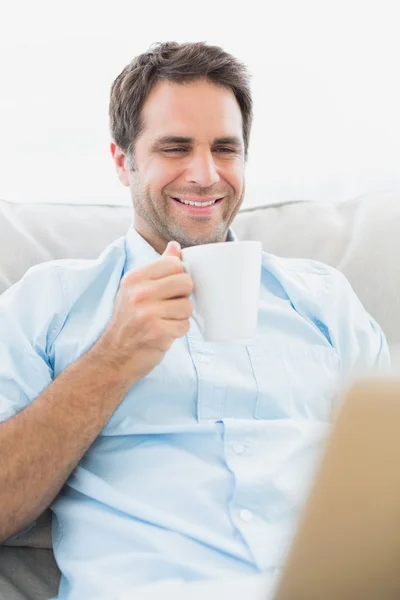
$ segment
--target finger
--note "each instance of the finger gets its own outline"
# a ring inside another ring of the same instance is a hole
[[[163,256],[148,265],[129,272],[124,276],[126,283],[131,284],[137,284],[137,283],[149,280],[158,280],[168,276],[185,272],[185,271],[182,261],[176,256]]]
[[[189,298],[181,298],[177,299],[165,300],[160,303],[159,308],[159,312],[160,316],[164,319],[173,320],[183,320],[187,319],[192,315],[193,309],[193,304]]]
[[[168,300],[175,298],[189,297],[193,290],[193,282],[190,276],[186,273],[182,273],[177,275],[173,275],[156,280],[149,280],[141,282],[133,287],[131,297],[136,304],[145,303],[151,303]]]
[[[175,241],[170,241],[167,246],[163,254],[163,256],[177,256],[180,260],[182,256],[181,253],[181,247],[179,243]]]
[[[165,320],[164,322],[165,330],[166,334],[167,334],[174,338],[174,339],[182,337],[187,334],[190,328],[190,322],[188,318],[183,320]]]
[[[163,300],[167,300],[175,298],[188,298],[193,292],[194,285],[191,276],[185,272],[183,273],[163,278],[153,282],[155,287],[155,291],[158,298]]]

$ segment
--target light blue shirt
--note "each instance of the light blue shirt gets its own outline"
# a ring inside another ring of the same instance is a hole
[[[165,358],[149,375],[134,385],[70,477],[53,505],[54,552],[63,575],[59,593],[59,600],[86,600],[110,598],[122,590],[162,579],[181,578],[185,580],[239,576],[265,571],[273,573],[282,566],[317,465],[319,452],[329,427],[333,405],[342,386],[353,376],[372,369],[389,368],[388,349],[380,327],[366,312],[344,276],[332,268],[312,260],[286,259],[263,253],[258,330],[251,343],[206,343],[193,322],[188,335],[175,341]],[[113,243],[95,260],[65,260],[37,265],[0,297],[0,421],[8,419],[39,395],[59,373],[85,353],[102,334],[110,318],[123,273],[154,261],[160,255],[131,227],[126,236]]]

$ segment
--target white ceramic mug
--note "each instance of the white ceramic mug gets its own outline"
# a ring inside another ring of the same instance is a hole
[[[185,268],[192,278],[194,283],[194,292],[193,296],[194,306],[193,318],[196,322],[206,341],[226,341],[252,338],[256,332],[257,324],[261,271],[262,244],[257,241],[240,241],[205,244],[189,247],[182,250],[182,258]]]

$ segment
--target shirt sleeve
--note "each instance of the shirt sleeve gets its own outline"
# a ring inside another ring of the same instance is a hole
[[[336,315],[334,325],[331,330],[332,340],[339,353],[343,377],[348,382],[359,377],[368,376],[375,374],[390,372],[390,356],[387,341],[381,328],[374,318],[367,312],[346,277],[338,271],[332,270],[331,284],[329,288],[329,297],[325,300],[330,309],[331,314]]]
[[[19,282],[11,287],[0,296],[0,422],[3,422],[22,410],[51,383],[53,376],[52,362],[49,353],[51,346],[61,327],[63,320],[63,296],[61,283],[56,267],[51,263],[44,263],[30,269]]]

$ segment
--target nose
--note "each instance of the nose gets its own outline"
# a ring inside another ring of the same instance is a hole
[[[187,167],[185,177],[187,183],[194,183],[203,187],[207,187],[219,182],[220,178],[211,152],[207,151],[205,152],[198,152],[193,155],[188,166]]]

